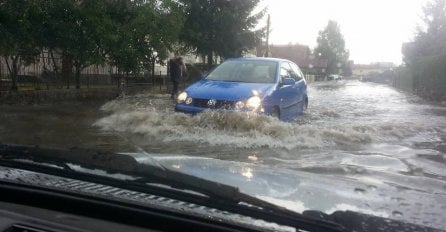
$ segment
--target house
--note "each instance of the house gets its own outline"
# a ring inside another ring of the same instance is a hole
[[[321,74],[325,73],[325,70],[327,66],[327,59],[319,59],[314,57],[311,52],[309,46],[298,44],[289,44],[287,45],[270,45],[270,56],[278,58],[287,59],[297,64],[304,72],[309,73],[314,73]],[[266,53],[266,45],[257,46],[256,50],[257,56],[260,57],[264,56]]]
[[[389,62],[374,62],[376,63],[364,64],[354,64],[352,70],[352,72],[354,76],[364,76],[373,73],[382,73],[387,70],[391,70],[397,66],[393,63]]]

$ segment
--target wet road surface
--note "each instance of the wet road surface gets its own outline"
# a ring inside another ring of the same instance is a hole
[[[264,165],[272,168],[297,170],[361,184],[348,190],[345,194],[351,194],[352,201],[368,194],[377,202],[364,202],[361,206],[379,215],[403,219],[440,228],[446,225],[441,219],[446,211],[446,108],[426,102],[416,97],[384,85],[354,81],[312,83],[309,88],[309,110],[292,123],[285,123],[269,117],[242,113],[238,114],[207,112],[194,117],[172,112],[173,104],[168,95],[139,94],[118,99],[105,103],[43,105],[35,106],[1,106],[0,121],[0,141],[6,143],[38,144],[44,146],[97,148],[120,152],[144,151],[162,156],[176,154],[206,157]],[[345,191],[341,187],[334,187],[333,191]]]

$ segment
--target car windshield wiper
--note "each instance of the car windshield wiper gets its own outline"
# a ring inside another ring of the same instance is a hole
[[[343,226],[324,219],[306,216],[240,192],[238,188],[171,170],[168,168],[150,165],[138,162],[137,158],[130,155],[99,151],[73,148],[69,150],[64,150],[41,148],[37,146],[29,146],[0,144],[0,165],[10,167],[17,168],[82,180],[153,194],[157,194],[206,206],[288,226],[309,231],[345,231]],[[71,168],[70,165],[78,165],[89,170],[103,170],[110,174],[117,173],[131,176],[136,179],[124,180],[102,175],[96,175]],[[148,184],[157,183],[171,188],[149,185]],[[187,191],[199,193],[194,194]]]

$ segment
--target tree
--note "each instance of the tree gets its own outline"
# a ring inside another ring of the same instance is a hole
[[[39,44],[41,48],[47,49],[50,53],[51,57],[55,58],[53,53],[57,51],[62,58],[62,73],[67,80],[67,88],[69,88],[69,78],[74,67],[75,72],[76,88],[80,89],[80,74],[83,69],[94,64],[101,64],[105,62],[105,54],[104,43],[105,39],[110,33],[111,22],[108,16],[106,7],[108,0],[33,0],[40,8],[43,12],[40,18],[36,19],[35,22],[40,22],[38,29],[35,33],[42,39],[39,41],[32,36],[27,39]],[[53,58],[53,66],[57,74],[58,66]]]
[[[319,58],[327,60],[327,67],[326,74],[338,74],[339,70],[345,69],[348,64],[349,52],[345,47],[345,43],[343,35],[341,33],[340,28],[337,22],[330,20],[324,30],[319,31],[319,34],[317,40],[317,46],[314,50],[314,54],[316,54]]]
[[[173,44],[179,44],[179,34],[183,26],[184,18],[184,4],[176,0],[23,0],[0,0],[0,53],[8,64],[13,83],[13,88],[17,90],[17,77],[20,64],[33,62],[43,51],[48,51],[53,61],[53,68],[56,75],[60,72],[67,78],[67,89],[70,85],[69,79],[74,69],[76,82],[76,88],[80,88],[80,79],[81,71],[88,66],[103,64],[107,62],[118,67],[124,73],[138,73],[143,70],[153,69],[153,65],[156,60],[167,59],[169,51],[173,50]],[[54,58],[55,53],[62,57],[62,65],[58,64]]]
[[[178,35],[182,25],[183,17],[180,11],[180,5],[174,1],[138,1],[116,0],[110,5],[113,24],[113,32],[109,38],[108,43],[108,57],[111,63],[117,66],[119,70],[127,74],[132,73],[136,73],[142,70],[150,70],[155,59],[159,58],[161,60],[167,58],[171,45],[178,41]]]
[[[264,16],[265,10],[253,15],[253,10],[261,0],[251,0],[247,1],[233,0],[182,0],[181,2],[186,6],[185,10],[186,20],[180,38],[188,45],[195,48],[197,53],[207,57],[209,66],[213,64],[213,58],[214,54],[225,58],[241,56],[242,53],[255,46],[260,40],[263,33],[263,29],[255,31],[254,29],[260,19]]]
[[[40,2],[42,9],[45,9],[41,21],[43,26],[41,32],[43,36],[43,47],[48,50],[51,60],[54,74],[58,76],[61,69],[62,71],[62,75],[67,81],[67,88],[69,88],[69,77],[72,71],[72,63],[70,59],[66,54],[65,49],[67,45],[69,37],[69,33],[68,29],[72,29],[73,13],[76,6],[72,0],[45,0]],[[64,65],[61,66],[56,60],[56,55],[62,56],[62,58]]]
[[[434,0],[427,3],[423,10],[424,15],[422,19],[423,19],[424,25],[418,27],[416,35],[412,43],[408,43],[403,46],[402,51],[404,57],[404,61],[408,66],[414,62],[419,58],[428,56],[445,54],[446,52],[446,0]]]
[[[120,0],[110,1],[108,9],[112,23],[112,28],[106,39],[106,48],[108,52],[108,61],[113,65],[117,67],[119,71],[128,73],[135,70],[139,67],[139,57],[137,53],[139,52],[135,44],[136,39],[134,35],[136,31],[140,31],[140,29],[135,28],[134,21],[137,16],[137,2],[133,1]]]
[[[36,0],[9,0],[1,2],[0,13],[0,53],[3,57],[6,63],[12,82],[12,90],[17,92],[18,69],[22,63],[27,64],[34,62],[35,58],[40,54],[40,47],[41,37],[39,33],[41,27],[38,22],[42,12],[38,5]]]
[[[417,33],[412,42],[404,44],[402,48],[403,58],[405,65],[410,69],[411,77],[413,78],[414,90],[418,92],[436,92],[445,94],[446,84],[446,66],[445,68],[446,59],[446,0],[433,0],[428,2],[423,9],[423,17],[424,25],[417,28]]]
[[[65,54],[72,59],[75,71],[76,88],[80,89],[80,74],[82,70],[91,65],[105,63],[106,59],[106,49],[104,45],[106,38],[110,34],[111,21],[107,13],[107,0],[83,0],[75,3],[76,7],[73,12],[74,18],[72,22],[72,27],[67,34],[70,38],[65,45]]]

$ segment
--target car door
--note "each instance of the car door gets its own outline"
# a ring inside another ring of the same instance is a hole
[[[296,104],[298,100],[298,96],[296,94],[297,90],[295,84],[291,85],[287,85],[283,84],[284,78],[291,78],[295,79],[295,75],[294,75],[290,65],[288,62],[282,62],[280,69],[280,75],[279,86],[277,90],[277,95],[280,99],[280,109],[281,119],[288,120],[293,117],[296,113]]]
[[[295,88],[294,88],[296,92],[298,105],[299,104],[302,107],[304,107],[304,102],[307,95],[307,88],[306,81],[303,74],[297,65],[293,63],[290,63],[291,68],[293,73],[292,74],[294,77],[296,81]]]

